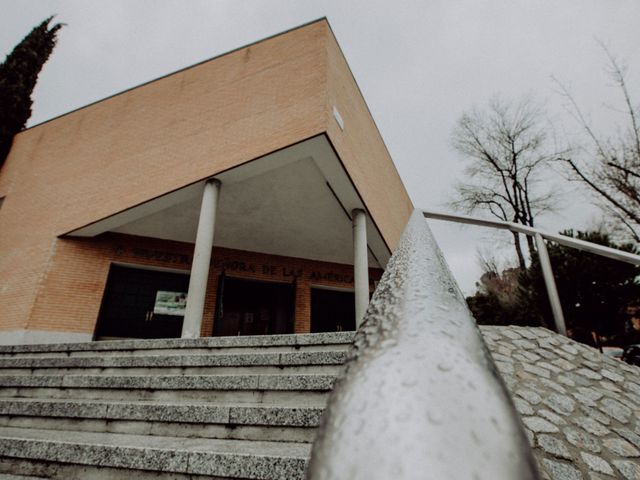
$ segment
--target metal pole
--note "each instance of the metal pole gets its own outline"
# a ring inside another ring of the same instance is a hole
[[[561,305],[548,253],[545,242],[540,233],[534,233],[535,240],[541,267],[550,304],[556,327],[558,333],[567,336],[566,327]]]
[[[364,211],[360,209],[355,209],[352,211],[353,225],[354,267],[355,312],[356,330],[360,326],[369,303],[369,288],[368,265],[367,239],[366,226],[366,215]]]
[[[205,184],[202,200],[190,277],[187,301],[181,338],[196,338],[200,336],[207,286],[214,235],[216,213],[219,193],[221,182],[216,179],[209,179]]]

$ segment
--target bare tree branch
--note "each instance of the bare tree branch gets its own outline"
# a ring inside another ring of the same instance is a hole
[[[574,97],[566,87],[556,80],[556,84],[560,87],[561,93],[569,102],[569,112],[583,131],[592,148],[581,147],[573,150],[582,154],[576,158],[569,158],[562,156],[557,159],[566,166],[570,177],[580,181],[593,192],[604,210],[610,211],[628,233],[629,237],[635,241],[640,241],[640,138],[639,117],[640,113],[633,103],[626,80],[626,67],[614,57],[605,45],[600,43],[608,61],[608,73],[621,93],[624,109],[625,121],[615,136],[605,136],[598,134],[587,120]]]
[[[544,191],[537,181],[549,161],[557,156],[558,152],[550,151],[547,142],[547,129],[542,127],[542,108],[528,96],[517,102],[506,102],[496,97],[492,99],[484,110],[472,109],[461,116],[453,130],[451,140],[452,146],[469,161],[465,172],[469,179],[457,185],[457,197],[449,206],[469,213],[480,209],[502,220],[533,226],[536,215],[554,209],[555,198],[552,190]],[[514,245],[520,265],[524,268],[525,262],[520,245],[520,239],[517,233],[514,237]],[[534,250],[533,243],[528,242],[530,253]]]
[[[616,169],[620,170],[626,174],[627,175],[635,177],[640,179],[640,174],[627,168],[617,164],[613,162],[607,162],[606,165],[614,169]]]

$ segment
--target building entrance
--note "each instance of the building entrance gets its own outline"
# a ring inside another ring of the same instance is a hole
[[[223,276],[219,280],[218,307],[214,327],[214,335],[225,336],[279,334],[294,333],[295,284],[277,283],[231,278]]]
[[[121,338],[172,338],[181,336],[184,310],[190,275],[125,267],[113,265],[110,271],[96,331],[96,339]]]
[[[311,333],[355,330],[355,298],[353,292],[332,290],[316,288],[311,288]]]

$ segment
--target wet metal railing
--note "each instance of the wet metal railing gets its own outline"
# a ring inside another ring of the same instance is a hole
[[[307,472],[307,480],[408,480],[417,479],[452,480],[526,480],[539,478],[533,457],[518,416],[462,295],[448,268],[421,212],[415,210],[374,294],[356,338],[344,373],[337,381],[314,444]]]
[[[640,265],[640,256],[630,253],[559,234],[548,233],[538,229],[520,224],[495,220],[490,220],[460,215],[422,210],[424,217],[439,220],[507,230],[534,237],[539,257],[542,272],[557,332],[566,336],[566,325],[546,246],[545,239],[562,245],[635,265]]]

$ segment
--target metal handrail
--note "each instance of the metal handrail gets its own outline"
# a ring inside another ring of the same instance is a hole
[[[617,260],[636,265],[640,265],[640,256],[631,253],[558,234],[549,233],[529,226],[497,220],[482,219],[474,217],[425,210],[421,210],[425,218],[503,229],[532,236],[535,240],[548,297],[557,332],[566,336],[566,325],[548,253],[544,239],[569,247]]]
[[[449,270],[421,212],[415,209],[368,307],[364,322],[358,331],[344,372],[335,385],[313,446],[306,477],[310,480],[445,479],[531,480],[540,478],[521,423],[461,292]]]
[[[536,233],[548,240],[559,244],[606,257],[640,266],[640,255],[636,255],[631,253],[585,241],[559,234],[550,233],[536,228],[515,223],[496,220],[483,219],[474,217],[425,210],[421,210],[426,218],[469,224],[507,230],[535,237]]]

